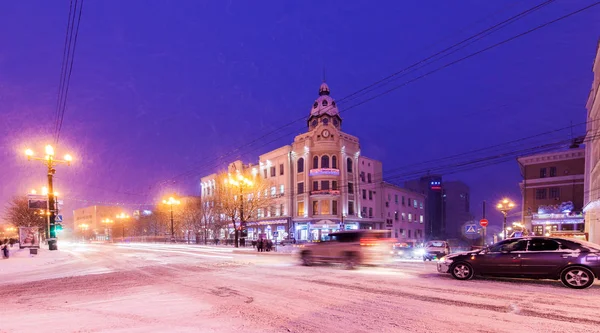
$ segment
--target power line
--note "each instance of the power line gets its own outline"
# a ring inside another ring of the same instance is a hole
[[[388,76],[353,93],[338,100],[338,104],[356,95],[365,90],[393,77],[448,51],[456,47],[482,35],[487,36],[492,32],[496,31],[521,18],[553,2],[555,0],[549,0],[526,10],[488,28],[443,50],[438,52],[403,69]],[[217,158],[198,167],[195,167],[188,171],[182,173],[170,178],[170,180],[191,175],[197,170],[205,167],[211,163],[217,161],[234,154],[244,148],[250,146],[259,141],[271,135],[280,131],[285,128],[307,118],[303,116],[287,123],[271,131],[266,133],[251,141]],[[375,97],[351,106],[350,107],[340,111],[340,113],[345,112],[357,106],[361,105],[384,94],[382,94]],[[334,107],[329,105],[324,112]],[[417,79],[409,81],[411,82]]]
[[[69,14],[70,22],[67,27],[68,41],[65,37],[66,47],[66,58],[65,55],[65,51],[63,51],[63,68],[61,68],[61,83],[59,87],[60,92],[59,97],[56,122],[55,125],[55,143],[58,143],[66,109],[67,101],[74,61],[75,52],[78,36],[82,13],[83,1],[84,0],[75,0],[71,16],[71,9]],[[77,17],[76,28],[75,23],[77,9],[79,9]],[[73,31],[75,32],[73,36]]]

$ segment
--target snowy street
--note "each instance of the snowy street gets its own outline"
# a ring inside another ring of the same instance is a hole
[[[600,287],[598,283],[586,290],[565,289],[558,281],[536,281],[493,279],[478,279],[462,282],[437,273],[434,262],[398,261],[389,267],[346,270],[336,265],[299,266],[291,255],[276,253],[258,253],[248,250],[182,245],[158,244],[109,245],[97,244],[69,244],[62,241],[59,251],[50,252],[43,249],[37,257],[31,257],[23,250],[13,249],[13,257],[0,262],[0,296],[3,301],[3,310],[0,319],[0,332],[212,332],[565,332],[595,332],[600,324]]]

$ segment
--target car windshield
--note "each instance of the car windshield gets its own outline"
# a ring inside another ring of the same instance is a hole
[[[573,243],[578,245],[586,249],[593,251],[600,251],[600,245],[585,241],[576,239],[559,239],[563,244],[567,242]]]
[[[441,241],[437,241],[433,242],[430,242],[426,244],[426,247],[443,247],[445,246],[445,242]]]

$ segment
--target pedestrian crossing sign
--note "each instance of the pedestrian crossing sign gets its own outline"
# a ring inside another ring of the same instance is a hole
[[[468,234],[476,234],[478,233],[475,227],[475,225],[466,225],[465,228],[465,233]]]

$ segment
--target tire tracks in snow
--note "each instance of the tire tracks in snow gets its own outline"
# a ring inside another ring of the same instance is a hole
[[[419,294],[394,290],[367,287],[315,279],[297,279],[307,282],[343,289],[374,294],[395,296],[415,300],[452,306],[456,306],[503,313],[512,313],[518,315],[566,322],[571,323],[576,323],[588,325],[600,326],[600,320],[586,318],[567,316],[554,312],[541,312],[530,309],[525,309],[519,308],[518,311],[515,311],[514,305],[502,306],[456,300],[441,297],[421,295]]]

